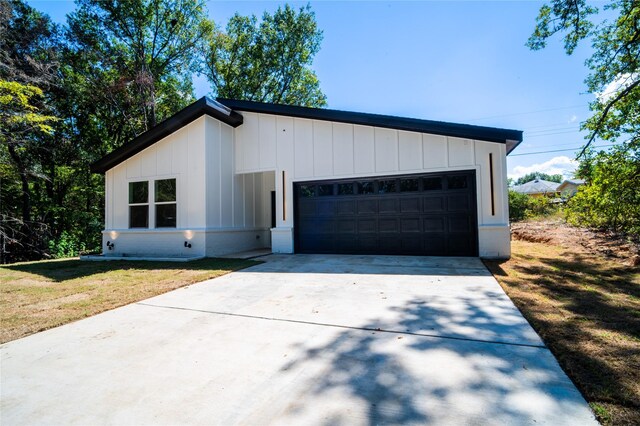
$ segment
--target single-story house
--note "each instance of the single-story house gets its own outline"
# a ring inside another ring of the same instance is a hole
[[[277,253],[346,253],[474,256],[505,258],[511,256],[505,157],[523,140],[521,131],[352,112],[223,99],[202,98],[93,164],[92,171],[105,174],[105,228],[102,235],[104,256],[216,256],[266,247]]]
[[[567,179],[562,182],[557,188],[557,190],[563,198],[567,198],[575,195],[579,187],[585,184],[585,180],[581,179]]]
[[[560,194],[558,188],[560,184],[556,182],[549,181],[541,179],[535,179],[520,185],[516,185],[510,188],[513,191],[532,196],[537,197],[547,196],[552,197]]]

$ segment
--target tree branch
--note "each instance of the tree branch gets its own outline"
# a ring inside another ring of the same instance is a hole
[[[604,109],[587,143],[583,148],[580,153],[576,158],[578,159],[584,154],[586,150],[593,141],[600,131],[600,127],[605,121],[610,110],[615,104],[629,93],[631,92],[631,90],[640,85],[640,79],[634,82],[618,93],[615,98],[608,103]]]

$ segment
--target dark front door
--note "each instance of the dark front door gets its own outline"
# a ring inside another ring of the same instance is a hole
[[[392,254],[478,256],[475,171],[454,172],[327,181],[302,182],[294,184],[295,198],[295,251],[301,253]]]

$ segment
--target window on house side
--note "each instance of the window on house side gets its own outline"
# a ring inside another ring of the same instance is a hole
[[[176,228],[177,224],[176,179],[172,179],[155,180],[155,197],[156,228]]]
[[[140,182],[129,182],[129,228],[149,228],[149,200],[148,181],[142,181]]]

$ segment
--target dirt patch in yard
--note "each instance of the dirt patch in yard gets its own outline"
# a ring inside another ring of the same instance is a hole
[[[512,239],[532,242],[547,243],[575,249],[588,253],[597,254],[630,266],[640,266],[640,243],[615,232],[574,227],[561,220],[541,220],[537,221],[516,222],[511,225]]]
[[[630,265],[637,253],[637,248],[630,243],[616,239],[607,240],[606,235],[554,222],[530,222],[514,225],[511,260],[504,262],[485,262],[507,293],[552,351],[565,371],[584,395],[600,421],[604,424],[623,425],[640,424],[640,267]]]

